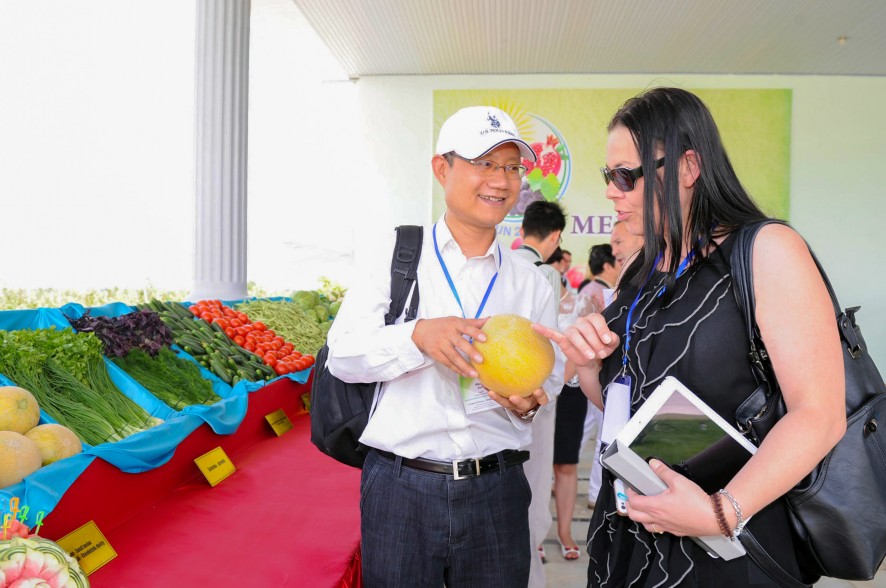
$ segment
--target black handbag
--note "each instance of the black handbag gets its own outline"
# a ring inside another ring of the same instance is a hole
[[[785,495],[788,513],[801,569],[812,574],[851,580],[868,580],[873,578],[886,556],[886,385],[869,354],[855,317],[858,307],[841,310],[833,289],[819,262],[809,249],[832,299],[844,357],[847,427],[845,435],[809,475]],[[758,445],[786,411],[781,392],[755,321],[755,304],[752,274],[752,250],[755,237],[761,227],[777,221],[769,220],[747,225],[739,230],[731,258],[734,294],[745,319],[750,347],[749,359],[759,388],[736,410],[737,428]],[[803,586],[785,573],[749,534],[744,533],[739,536],[749,555],[759,566],[785,586]]]

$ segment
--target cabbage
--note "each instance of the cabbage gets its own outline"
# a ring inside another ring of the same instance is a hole
[[[320,302],[317,292],[300,290],[294,293],[292,298],[295,303],[302,308],[307,309],[311,309],[318,305]]]

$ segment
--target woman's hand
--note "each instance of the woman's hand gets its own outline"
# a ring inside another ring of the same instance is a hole
[[[649,462],[654,472],[669,488],[663,492],[653,496],[643,496],[628,488],[628,501],[627,516],[641,524],[651,533],[660,533],[667,532],[677,536],[704,536],[719,535],[720,531],[709,496],[695,483],[671,469],[661,461],[653,459]],[[727,516],[731,505],[725,504]]]
[[[540,324],[533,324],[532,328],[540,334],[548,338],[560,347],[567,359],[571,361],[576,367],[586,367],[591,363],[605,358],[612,354],[619,346],[620,340],[618,335],[609,329],[605,319],[601,314],[594,313],[577,319],[574,324],[566,328],[562,333]]]

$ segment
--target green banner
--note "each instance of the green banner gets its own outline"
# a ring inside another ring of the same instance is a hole
[[[539,153],[539,160],[524,178],[520,200],[497,230],[502,241],[511,244],[519,233],[523,210],[531,201],[543,198],[560,202],[568,216],[562,248],[572,251],[575,264],[585,264],[590,246],[608,241],[614,217],[612,203],[605,198],[605,184],[598,169],[605,165],[606,127],[612,116],[627,99],[640,93],[642,89],[549,89],[545,90],[440,90],[434,92],[434,145],[440,125],[462,106],[489,105],[502,109],[513,118],[522,136]],[[709,107],[718,125],[727,151],[741,181],[767,214],[785,219],[789,216],[791,108],[792,91],[784,89],[714,89],[693,90]],[[433,217],[438,219],[445,207],[442,189],[435,181],[433,196]]]

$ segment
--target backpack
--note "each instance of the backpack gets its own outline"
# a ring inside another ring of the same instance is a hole
[[[847,428],[845,435],[807,477],[785,495],[788,515],[801,568],[816,575],[855,580],[868,580],[873,578],[886,556],[886,431],[880,422],[886,415],[886,385],[868,352],[855,317],[858,307],[842,310],[823,268],[810,250],[832,300],[843,353],[845,377]],[[757,446],[786,411],[780,389],[756,324],[751,262],[754,238],[761,226],[778,221],[769,220],[747,225],[740,229],[731,258],[734,292],[743,315],[751,351],[749,359],[759,387],[736,411],[736,420],[740,430]],[[751,558],[783,587],[804,586],[780,567],[746,530],[739,537]]]
[[[341,381],[330,373],[326,365],[329,349],[325,343],[316,356],[314,377],[311,390],[311,441],[323,453],[349,466],[362,468],[368,449],[358,441],[368,422],[378,383],[349,383]],[[404,225],[396,228],[397,236],[391,266],[391,304],[385,318],[385,325],[392,325],[403,311],[408,295],[414,283],[415,289],[405,316],[405,322],[416,319],[419,296],[417,269],[421,253],[423,230],[421,226]]]

